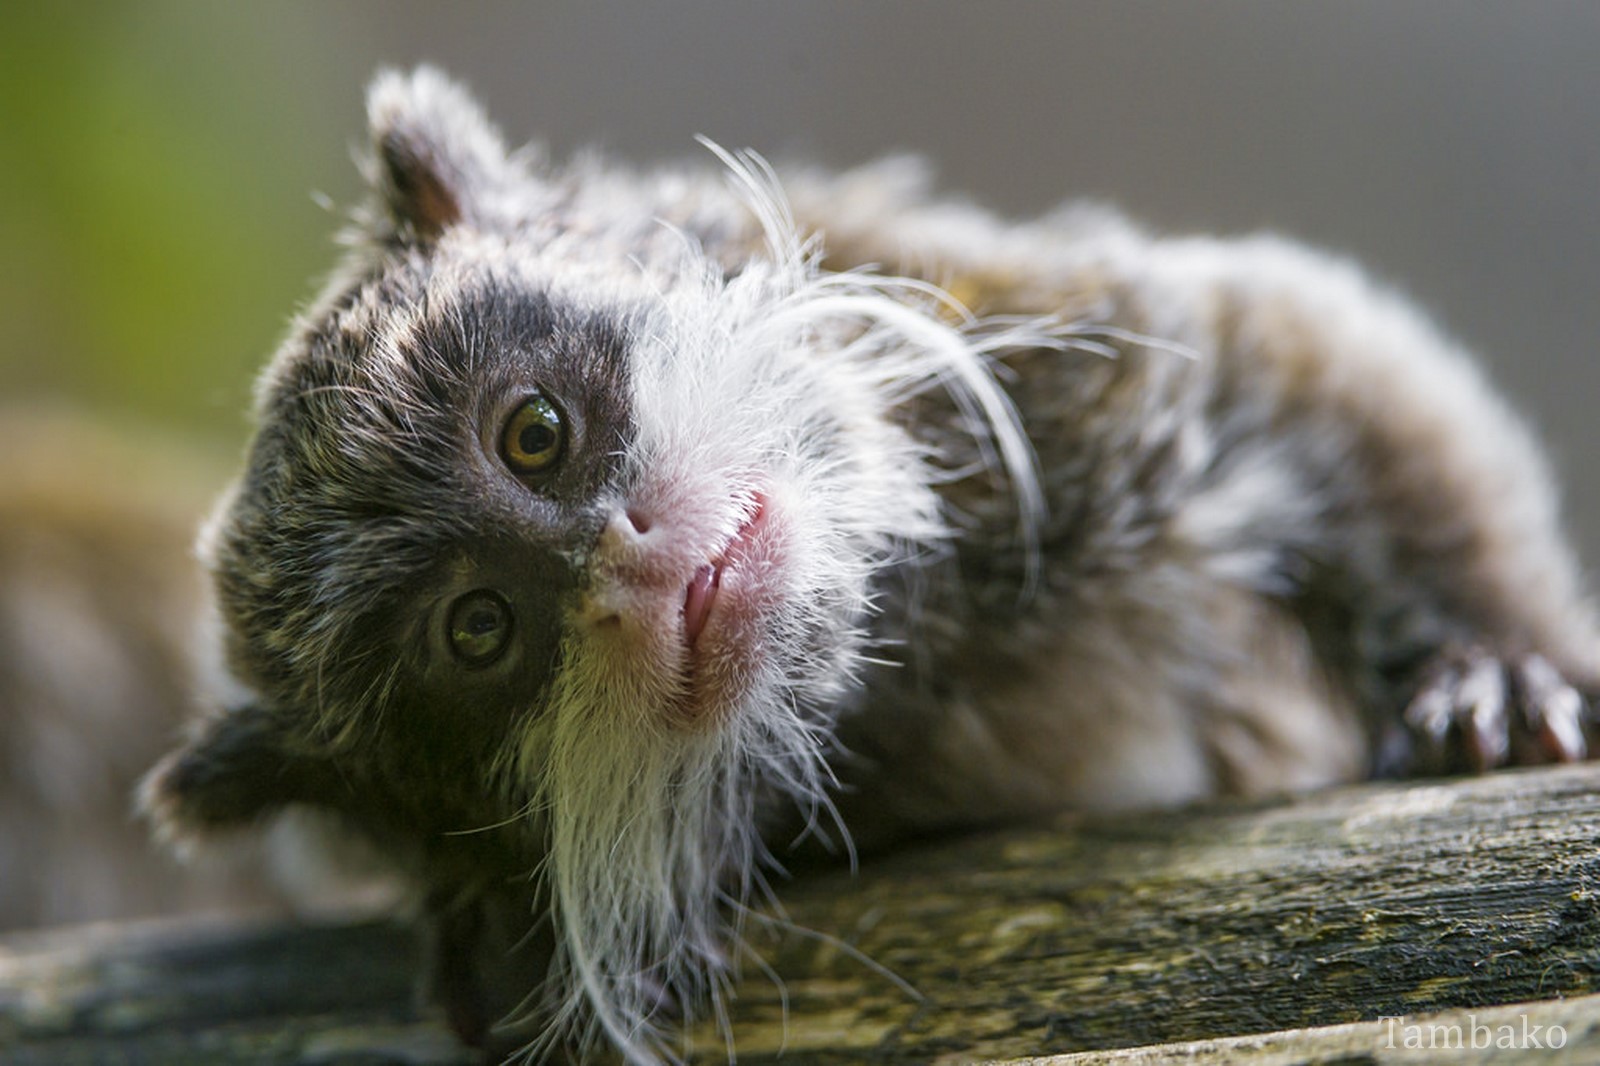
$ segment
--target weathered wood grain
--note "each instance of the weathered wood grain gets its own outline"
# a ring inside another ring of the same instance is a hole
[[[869,864],[854,877],[841,870],[779,886],[791,932],[757,919],[747,929],[752,946],[782,985],[751,960],[731,1010],[740,1063],[955,1062],[1155,1045],[1586,995],[1600,988],[1600,766],[1496,774],[1482,779],[1353,787],[1273,805],[1214,807],[1170,814],[1083,818],[930,844]],[[411,940],[390,925],[288,930],[186,924],[68,930],[0,943],[0,1061],[34,1064],[97,1062],[450,1063],[467,1061],[410,1000]],[[1600,1019],[1600,998],[1569,1003],[1568,1034],[1587,1033]],[[724,1042],[707,1019],[694,1028],[694,1050],[709,1062],[725,1057]]]

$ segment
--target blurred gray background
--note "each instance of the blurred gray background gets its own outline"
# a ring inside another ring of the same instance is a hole
[[[0,316],[8,324],[0,359],[0,397],[67,403],[237,446],[251,377],[315,275],[330,266],[335,216],[312,193],[346,205],[357,191],[348,151],[361,132],[361,87],[377,65],[434,61],[476,87],[513,141],[542,138],[558,153],[595,142],[633,161],[695,153],[694,136],[845,166],[896,149],[929,155],[948,187],[1020,216],[1079,195],[1111,200],[1156,228],[1173,231],[1274,229],[1354,255],[1417,300],[1483,357],[1553,450],[1587,559],[1600,562],[1600,473],[1589,431],[1600,375],[1592,341],[1600,332],[1600,136],[1600,3],[1210,3],[812,2],[572,3],[534,4],[336,3],[8,5],[0,17]]]

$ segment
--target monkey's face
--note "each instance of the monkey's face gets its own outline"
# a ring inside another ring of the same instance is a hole
[[[380,210],[367,216],[345,269],[303,319],[262,380],[248,467],[204,536],[229,668],[242,691],[152,776],[145,801],[168,832],[203,833],[298,803],[329,809],[388,849],[445,911],[485,898],[512,899],[550,954],[525,967],[531,987],[494,989],[491,1015],[518,1007],[535,1036],[602,1031],[635,1055],[649,1054],[651,1016],[664,1002],[693,1003],[729,961],[721,899],[743,899],[762,857],[759,808],[774,797],[824,806],[830,724],[855,677],[878,572],[943,535],[926,450],[895,424],[893,405],[936,382],[967,379],[980,405],[993,399],[972,345],[887,279],[821,274],[785,223],[782,204],[756,165],[731,159],[744,200],[710,180],[681,192],[639,180],[557,185],[529,174],[455,88],[427,73],[378,81],[371,100]],[[682,200],[697,235],[724,252],[720,267],[694,241],[655,222]]]

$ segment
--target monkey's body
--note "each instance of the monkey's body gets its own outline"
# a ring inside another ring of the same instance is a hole
[[[629,174],[594,163],[540,172],[506,153],[469,101],[435,75],[380,79],[371,101],[380,209],[363,216],[351,256],[264,377],[249,468],[205,537],[232,671],[243,690],[152,776],[145,801],[167,833],[218,831],[294,804],[324,809],[379,845],[417,885],[435,936],[434,989],[469,1038],[547,1053],[601,1031],[631,1057],[652,1058],[664,1007],[720,993],[735,952],[730,923],[759,883],[761,862],[837,802],[845,829],[876,848],[919,833],[1076,806],[1156,806],[1227,793],[1258,795],[1357,778],[1377,768],[1582,757],[1581,688],[1600,683],[1600,639],[1557,525],[1550,482],[1526,434],[1449,344],[1350,269],[1279,242],[1152,241],[1107,216],[1078,214],[1018,227],[927,196],[896,167],[788,179],[795,219],[752,161],[731,159],[732,172]],[[982,317],[968,321],[927,286],[945,286]]]
[[[1556,694],[1539,664],[1522,677],[1526,657],[1538,655],[1583,689],[1600,689],[1600,638],[1558,523],[1555,493],[1537,448],[1466,357],[1404,303],[1372,286],[1354,267],[1279,240],[1153,239],[1100,212],[1010,227],[974,209],[933,201],[890,168],[795,191],[803,223],[828,234],[829,266],[872,263],[919,271],[984,315],[1059,315],[1084,324],[1109,357],[1034,348],[1002,356],[1002,375],[1039,459],[1048,507],[1039,587],[1028,596],[1011,510],[982,477],[943,490],[979,527],[956,540],[955,559],[934,565],[920,606],[934,622],[906,635],[915,669],[874,677],[891,694],[840,725],[847,747],[878,756],[854,784],[864,817],[938,826],[1060,807],[1152,806],[1224,793],[1267,794],[1399,770],[1484,768],[1508,758],[1491,734],[1530,692],[1558,718],[1578,711],[1570,693]],[[1412,751],[1400,715],[1428,688],[1415,719],[1446,698],[1483,718],[1484,736],[1420,737],[1424,751]],[[1576,718],[1556,726],[1568,747],[1578,738]]]

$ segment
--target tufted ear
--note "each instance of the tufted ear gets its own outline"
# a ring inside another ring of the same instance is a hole
[[[140,784],[138,806],[163,839],[180,841],[245,826],[292,803],[325,803],[341,785],[336,770],[326,757],[303,751],[277,716],[252,704],[205,719],[192,737],[155,766]]]
[[[367,100],[372,153],[364,169],[387,210],[389,235],[422,243],[433,240],[447,227],[462,221],[482,221],[483,209],[517,174],[498,132],[468,93],[435,68],[423,66],[411,72],[381,71],[370,85]]]

